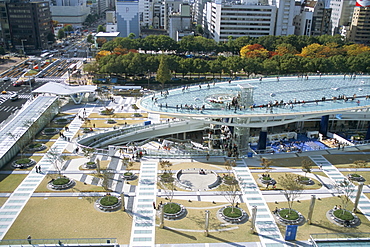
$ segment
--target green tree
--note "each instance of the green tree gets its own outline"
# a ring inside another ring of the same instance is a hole
[[[130,33],[128,36],[129,39],[133,39],[137,36],[133,33]]]
[[[0,49],[0,55],[5,55],[6,53],[4,47],[1,46]]]
[[[93,43],[94,43],[93,35],[90,34],[88,35],[86,40],[88,41],[86,42]]]
[[[205,34],[204,33],[204,31],[202,25],[198,24],[196,27],[196,32],[201,35]]]
[[[222,56],[218,56],[217,59],[208,61],[208,63],[209,71],[213,74],[213,78],[215,77],[215,73],[219,73],[221,79],[223,68],[222,61],[224,60]]]
[[[47,40],[53,42],[54,44],[55,40],[55,36],[54,33],[50,32],[47,34]]]
[[[203,73],[205,73],[209,71],[208,62],[203,59],[194,59],[194,63],[195,73],[198,73],[198,78],[200,78],[200,74]]]
[[[58,30],[57,38],[59,39],[63,39],[65,37],[65,33],[63,28],[62,28]]]
[[[160,60],[159,66],[157,71],[156,80],[162,84],[162,88],[164,88],[164,85],[166,82],[171,80],[172,76],[166,60],[164,56],[162,56]]]
[[[97,32],[105,32],[105,27],[103,25],[99,25],[97,28]]]

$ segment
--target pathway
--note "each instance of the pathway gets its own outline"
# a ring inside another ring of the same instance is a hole
[[[33,193],[45,177],[48,171],[56,170],[51,162],[48,159],[46,154],[37,164],[42,167],[42,173],[36,173],[35,166],[27,176],[15,190],[4,204],[0,209],[0,240],[3,239],[6,234],[28,201],[31,197]],[[78,132],[80,128],[83,123],[77,116],[69,125],[69,132],[65,131],[64,134],[66,137],[72,139],[74,135]],[[50,149],[55,151],[61,154],[69,143],[62,138],[59,138],[53,145]],[[86,111],[92,111],[93,108],[90,108]]]
[[[285,246],[284,239],[281,234],[279,229],[261,192],[244,160],[240,160],[242,161],[237,161],[237,167],[234,167],[233,170],[236,178],[238,178],[241,190],[243,194],[242,197],[248,208],[249,212],[252,212],[253,207],[256,206],[257,208],[257,214],[255,227],[256,231],[259,235],[262,246]]]
[[[343,180],[347,179],[339,170],[321,155],[316,155],[312,156],[308,156],[315,164],[319,166],[322,165],[323,171],[333,182],[334,183],[342,182]],[[358,206],[358,210],[362,212],[365,217],[370,221],[370,199],[362,193],[361,194]],[[352,202],[355,202],[355,200],[357,193],[358,186],[355,186],[355,190],[350,198]],[[335,193],[339,193],[336,190]]]
[[[157,162],[153,161],[151,162],[141,162],[141,167],[139,177],[139,181],[133,206],[133,220],[131,233],[130,240],[130,246],[133,247],[138,246],[142,247],[151,246],[155,246],[155,229],[156,211],[153,207],[153,202],[156,202],[157,190]]]

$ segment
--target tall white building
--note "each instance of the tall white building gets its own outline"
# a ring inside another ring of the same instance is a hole
[[[204,30],[208,33],[209,38],[213,38],[216,42],[229,40],[229,36],[236,38],[244,36],[259,37],[259,36],[274,35],[275,22],[277,6],[262,5],[255,2],[242,3],[238,4],[220,3],[215,3],[207,2],[204,12],[205,16],[204,18],[205,22],[203,26]]]
[[[332,10],[331,18],[332,34],[339,34],[350,27],[351,21],[354,9],[356,2],[355,0],[330,0],[330,6],[329,6]]]
[[[269,0],[269,5],[276,6],[277,8],[277,15],[275,27],[275,33],[273,34],[280,36],[285,36],[289,35],[294,34],[294,30],[295,28],[293,24],[293,20],[295,15],[294,13],[295,0]]]
[[[168,32],[170,37],[176,41],[180,41],[182,37],[189,35],[194,35],[194,32],[191,31],[192,20],[190,8],[190,5],[186,3],[182,4],[181,4],[179,13],[173,13],[169,18],[169,27]]]

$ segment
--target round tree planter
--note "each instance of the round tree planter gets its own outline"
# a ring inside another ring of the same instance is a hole
[[[83,131],[83,133],[89,133],[94,131],[90,128],[84,128]]]
[[[108,109],[110,110],[104,109],[106,110],[102,110],[98,113],[101,115],[113,115],[114,113],[114,109]]]
[[[344,210],[347,215],[351,215],[354,217],[350,220],[348,220],[342,219],[336,216],[334,212],[338,211],[342,211],[344,209],[338,209],[336,210],[332,209],[328,211],[326,215],[329,221],[330,221],[339,226],[346,227],[355,227],[361,224],[361,222],[359,218],[353,213],[347,210]]]
[[[163,203],[162,207],[167,207],[171,204],[173,204],[177,205],[176,207],[180,209],[177,212],[173,213],[166,213],[164,208],[164,218],[168,220],[177,220],[181,219],[186,216],[187,212],[186,208],[182,205],[177,203],[172,202],[168,202],[164,204]]]
[[[48,183],[47,187],[51,190],[57,190],[57,191],[70,189],[71,188],[75,185],[75,181],[67,177],[59,177],[61,178],[53,179],[50,181]]]
[[[99,210],[103,212],[112,212],[116,211],[120,209],[122,205],[121,197],[118,197],[110,195],[106,195],[106,196],[99,198],[95,203],[95,207]],[[106,204],[108,196],[114,202]],[[102,202],[105,201],[104,203]]]
[[[110,119],[105,122],[108,124],[113,124],[118,123],[114,120]]]
[[[54,128],[47,128],[43,130],[42,134],[45,135],[54,135],[59,133],[60,131],[58,129]]]
[[[56,119],[53,121],[55,124],[62,125],[70,123],[72,120],[69,118],[60,118]]]
[[[83,167],[85,169],[96,169],[97,167],[97,166],[96,162],[88,162],[84,164]]]
[[[36,144],[38,143],[29,145],[27,150],[32,151],[37,151],[35,152],[40,151],[47,149],[47,146],[43,144]]]
[[[13,162],[12,165],[13,168],[18,168],[22,169],[30,167],[36,164],[36,161],[32,159],[26,158],[22,159],[19,159]]]
[[[301,184],[306,185],[313,185],[314,183],[314,181],[308,178],[309,179],[300,179],[296,180]]]
[[[365,179],[360,175],[356,174],[355,174],[348,174],[347,177],[350,181],[363,182],[367,180]]]
[[[292,220],[281,216],[281,211],[284,210],[289,210],[289,208],[280,208],[282,209],[278,209],[275,213],[274,211],[274,215],[278,221],[279,224],[284,225],[302,225],[305,221],[305,219],[303,215],[299,212],[293,209],[290,210],[297,214],[297,219]]]
[[[240,224],[245,223],[248,219],[249,218],[247,214],[243,209],[236,207],[234,207],[234,210],[239,210],[240,212],[240,216],[236,217],[231,217],[227,216],[224,214],[224,210],[228,210],[232,208],[231,206],[225,206],[227,207],[223,207],[218,210],[218,215],[220,219],[229,223],[236,224]]]
[[[259,177],[259,181],[263,184],[265,184],[265,185],[273,183],[273,181],[276,181],[270,177],[261,177],[263,176]],[[267,179],[268,178],[270,179]]]

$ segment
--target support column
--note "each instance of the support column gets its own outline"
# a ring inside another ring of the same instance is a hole
[[[356,196],[354,205],[353,212],[356,213],[359,202],[359,200],[361,196],[363,189],[364,182],[363,184],[363,182],[359,182],[359,183]]]
[[[320,123],[319,132],[320,133],[325,137],[327,137],[328,128],[329,120],[329,115],[324,115],[326,116],[322,116]]]
[[[257,214],[257,206],[253,206],[252,210],[251,223],[251,233],[255,233],[256,216]]]
[[[164,214],[163,207],[164,209],[163,205],[160,205],[160,223],[159,228],[163,229],[164,227]]]
[[[183,132],[183,140],[186,140],[186,132]]]
[[[370,140],[370,122],[369,122],[366,135],[365,138],[365,140]]]
[[[312,221],[312,217],[314,209],[316,197],[315,195],[311,195],[311,201],[310,205],[307,219],[307,223],[309,224],[313,223],[310,221]]]
[[[205,225],[204,236],[205,236],[207,237],[209,233],[209,210],[206,210],[205,213]]]
[[[259,138],[258,145],[257,149],[260,150],[264,150],[266,149],[267,137],[267,128],[262,128],[259,134]]]

